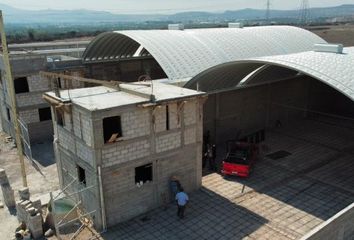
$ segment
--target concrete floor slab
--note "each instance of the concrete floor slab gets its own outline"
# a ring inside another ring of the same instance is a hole
[[[291,126],[278,128],[267,133],[266,150],[265,155],[271,152],[282,150],[289,151],[291,155],[282,159],[275,160],[265,157],[258,162],[250,178],[245,179],[229,177],[224,179],[219,173],[211,173],[203,177],[203,188],[199,191],[190,194],[191,201],[186,213],[186,219],[180,221],[176,216],[175,207],[171,204],[167,210],[157,209],[147,214],[149,221],[142,221],[143,217],[137,218],[112,228],[101,237],[105,239],[268,239],[297,239],[354,201],[354,194],[350,189],[354,189],[353,172],[354,158],[353,149],[354,130],[336,126],[331,123],[325,123],[321,121],[309,120],[300,122]]]

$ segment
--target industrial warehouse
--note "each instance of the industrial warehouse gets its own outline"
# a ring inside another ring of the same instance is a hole
[[[247,237],[258,239],[265,236],[269,239],[334,239],[350,239],[354,234],[353,217],[354,183],[353,143],[354,97],[353,81],[354,49],[337,44],[330,44],[316,35],[303,29],[289,26],[247,27],[231,22],[228,28],[208,29],[184,29],[183,25],[171,25],[168,30],[122,31],[102,33],[90,42],[80,57],[65,62],[65,58],[54,61],[58,67],[54,68],[48,60],[39,74],[42,83],[51,90],[37,98],[51,106],[54,151],[62,194],[80,208],[80,214],[91,221],[96,231],[109,230],[101,237],[131,239],[149,235],[151,239],[237,239]],[[249,177],[226,176],[222,174],[224,161],[229,151],[228,144],[240,141],[258,145],[259,153]],[[172,211],[168,207],[175,197],[170,195],[169,183],[171,177],[177,177],[192,198],[184,223],[186,232],[182,232],[175,238],[173,228],[181,224],[166,217]],[[206,142],[215,146],[215,169],[209,171],[203,166]],[[8,119],[8,110],[2,109],[2,119]],[[38,134],[34,128],[30,133],[34,140]]]

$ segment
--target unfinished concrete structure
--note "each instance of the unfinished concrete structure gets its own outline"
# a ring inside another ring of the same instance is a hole
[[[201,175],[202,110],[198,92],[186,92],[186,89],[165,84],[183,85],[205,70],[220,63],[251,57],[296,53],[312,49],[315,43],[326,43],[321,38],[305,30],[291,27],[259,27],[247,28],[148,31],[125,31],[101,34],[89,44],[83,55],[83,60],[89,78],[130,82],[140,79],[161,79],[148,86],[151,83],[119,84],[120,91],[108,89],[104,87],[70,90],[70,97],[64,91],[58,98],[52,93],[46,94],[53,106],[52,110],[55,117],[56,157],[62,189],[76,179],[82,184],[71,186],[68,190],[74,192],[89,186],[98,186],[82,193],[83,205],[87,212],[95,210],[94,219],[98,228],[114,225],[162,204],[168,199],[168,178],[175,174],[179,175],[188,192],[200,187]],[[147,99],[151,100],[150,104],[143,104]],[[116,126],[111,129],[107,126]]]
[[[43,93],[53,88],[51,82],[46,79],[39,76],[39,72],[48,70],[55,71],[66,71],[70,69],[71,74],[78,75],[83,75],[83,71],[80,58],[86,46],[87,42],[58,42],[54,43],[38,43],[9,45],[10,59],[14,80],[15,90],[17,101],[17,106],[21,122],[22,134],[27,143],[31,144],[53,139],[53,134],[50,110],[49,106],[42,98]],[[1,92],[0,97],[1,107],[0,116],[2,129],[14,137],[14,128],[12,122],[10,99],[8,93],[5,70],[1,59],[0,67],[1,71],[1,79],[0,84]],[[60,87],[64,88],[70,86],[66,86],[61,81]],[[79,86],[76,82],[72,84]]]
[[[121,84],[116,89],[105,87],[95,87],[62,91],[59,98],[53,93],[46,93],[45,97],[53,106],[56,157],[61,186],[67,192],[73,192],[88,188],[80,193],[80,198],[86,212],[96,211],[91,215],[98,229],[124,221],[170,201],[169,180],[173,175],[177,175],[187,191],[197,190],[201,185],[201,159],[203,102],[205,95],[202,93],[165,84],[148,82],[139,82],[130,84]],[[77,179],[79,183],[71,185],[72,181]]]
[[[223,29],[145,31],[125,31],[102,34],[89,45],[83,56],[84,63],[89,70],[88,75],[95,78],[130,82],[140,77],[156,79],[164,76],[167,78],[153,81],[154,92],[164,91],[168,84],[181,86],[208,93],[208,99],[204,107],[203,116],[203,132],[210,131],[211,141],[217,144],[218,158],[223,157],[226,140],[244,137],[250,141],[259,141],[259,130],[267,130],[282,126],[286,126],[309,119],[315,119],[337,125],[352,124],[345,121],[353,118],[351,67],[353,63],[352,49],[347,47],[342,54],[339,47],[327,46],[314,51],[314,44],[326,42],[307,31],[291,27],[274,27]],[[176,107],[161,108],[147,105],[150,109],[146,115],[140,115],[141,105],[128,108],[132,96],[150,98],[146,93],[152,93],[151,86],[145,86],[120,84],[121,89],[119,101],[110,105],[121,118],[110,118],[116,116],[100,110],[103,103],[112,99],[113,90],[102,88],[71,90],[78,95],[70,100],[64,95],[57,99],[53,94],[46,94],[53,99],[53,104],[71,104],[72,119],[66,116],[57,118],[58,123],[69,122],[70,127],[59,126],[56,135],[58,139],[57,159],[63,187],[73,179],[77,178],[81,182],[85,181],[100,186],[99,176],[102,168],[102,185],[83,202],[89,210],[101,208],[95,217],[97,226],[111,226],[162,204],[166,196],[168,175],[174,174],[170,170],[181,168],[178,174],[201,177],[200,169],[194,168],[189,172],[183,168],[188,160],[193,158],[188,153],[201,154],[201,144],[196,152],[187,146],[173,150],[176,154],[173,167],[169,164],[163,165],[161,159],[168,156],[157,153],[169,145],[173,149],[175,144],[183,146],[187,133],[179,135],[180,129],[175,130],[178,141],[170,143],[166,140],[159,140],[158,127],[150,128],[161,121],[167,130],[166,111]],[[123,108],[130,111],[132,125],[141,124],[142,129],[136,137],[134,131],[128,128],[128,139],[125,139],[124,127]],[[153,183],[141,183],[135,179],[143,169],[152,169]],[[103,126],[111,121],[114,123],[121,122],[120,127],[106,134]],[[145,146],[147,138],[152,140],[147,146],[152,157],[145,151],[137,151],[135,146]],[[200,185],[190,180],[182,179],[182,183],[187,182],[187,190],[191,190]],[[82,131],[85,122],[89,123],[88,131],[97,133],[92,138]],[[128,75],[121,74],[122,63],[131,66]],[[149,118],[150,130],[139,120]],[[202,142],[201,129],[196,138],[196,142]],[[86,170],[93,176],[93,180],[87,180]],[[152,62],[157,74],[150,74]],[[160,112],[166,119],[152,116]],[[75,113],[76,108],[85,110],[79,114]],[[90,96],[92,91],[97,91],[97,96]],[[87,146],[87,141],[99,147]],[[73,146],[80,146],[71,150],[65,150]],[[301,168],[294,163],[294,170]],[[75,139],[67,141],[63,136]],[[168,174],[160,173],[163,168]],[[183,88],[174,90],[184,92]],[[95,164],[86,163],[88,159]],[[170,130],[160,134],[168,134]],[[152,159],[149,163],[145,159]],[[81,188],[72,188],[76,191]],[[107,141],[113,143],[103,144]]]

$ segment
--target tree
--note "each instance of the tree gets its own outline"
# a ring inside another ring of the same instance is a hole
[[[28,37],[30,41],[34,41],[35,39],[35,30],[33,29],[28,29],[27,34],[28,32]]]

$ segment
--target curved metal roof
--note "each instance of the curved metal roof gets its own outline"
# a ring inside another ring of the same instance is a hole
[[[245,76],[252,77],[251,75],[261,74],[271,68],[267,68],[263,71],[254,71],[263,66],[268,65],[272,66],[274,71],[278,71],[277,68],[285,68],[289,70],[288,73],[283,70],[283,75],[292,74],[293,77],[297,72],[307,75],[327,84],[348,97],[354,101],[354,47],[344,48],[343,54],[330,53],[326,52],[317,52],[311,51],[300,53],[284,55],[264,57],[254,58],[246,60],[232,62],[216,66],[198,75],[186,83],[184,87],[192,88],[196,88],[196,82],[199,83],[200,90],[205,91],[213,91],[237,86],[243,80]],[[237,75],[239,71],[245,67],[243,66],[248,66],[249,70],[248,73]],[[209,87],[210,82],[215,82],[212,88]],[[237,73],[233,75],[226,72],[233,73]],[[220,76],[218,78],[214,76]]]
[[[121,31],[104,33],[96,37],[88,46],[83,56],[84,63],[107,61],[111,61],[129,57],[141,57],[138,50],[142,48],[154,58],[160,65],[170,80],[192,77],[213,66],[223,63],[248,58],[286,54],[307,51],[312,49],[315,43],[325,43],[325,41],[316,35],[303,29],[289,26],[267,26],[265,27],[234,28],[195,29],[185,30],[153,30]]]

